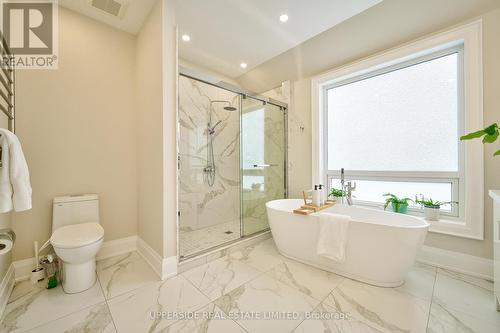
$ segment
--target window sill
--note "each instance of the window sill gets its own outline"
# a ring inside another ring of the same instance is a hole
[[[442,234],[457,237],[479,240],[483,240],[483,237],[477,236],[475,235],[473,230],[463,221],[461,221],[456,218],[446,216],[442,216],[439,221],[429,221],[425,219],[423,215],[419,215],[408,213],[404,215],[412,216],[424,221],[429,224],[429,232]],[[371,205],[366,205],[359,203],[354,203],[355,205],[367,208],[382,210],[384,209],[379,206]]]
[[[476,236],[471,228],[468,227],[467,223],[455,220],[441,219],[437,221],[428,221],[423,218],[420,218],[430,224],[429,232],[443,234],[458,237],[478,240],[482,240],[485,238],[478,236]]]

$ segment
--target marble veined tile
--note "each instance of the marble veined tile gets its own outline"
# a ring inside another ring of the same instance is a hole
[[[229,254],[231,257],[262,271],[265,272],[289,260],[280,255],[276,247],[272,238],[262,242],[252,245],[243,249],[239,249]]]
[[[432,298],[433,289],[436,277],[436,267],[420,263],[416,263],[410,270],[405,280],[404,284],[396,289],[400,291],[425,300],[430,301]]]
[[[244,263],[234,259],[230,256],[225,256],[225,257],[215,260],[204,265],[188,271],[183,274],[189,281],[203,293],[212,300],[214,300],[236,288],[262,273],[262,272]]]
[[[195,318],[187,320],[180,320],[162,331],[162,333],[240,333],[245,333],[246,331],[235,322],[227,317],[216,305],[212,303],[196,312],[199,316]]]
[[[179,111],[180,131],[179,136],[180,166],[179,177],[181,186],[179,190],[181,219],[181,227],[189,227],[195,230],[238,219],[240,215],[239,190],[240,186],[239,173],[240,159],[239,155],[240,113],[224,110],[226,104],[219,101],[226,101],[234,106],[239,107],[239,95],[182,76],[179,80]],[[214,132],[212,144],[215,161],[216,173],[214,184],[210,187],[207,182],[207,174],[204,170],[208,163],[207,155],[208,151],[207,125],[209,121],[213,125],[220,122]]]
[[[205,228],[187,231],[182,231],[179,233],[180,251],[181,257],[191,255],[197,252],[205,250],[234,240],[240,238],[240,220],[235,220],[229,222],[216,224]]]
[[[453,271],[440,268],[438,268],[437,271],[438,272],[440,276],[447,276],[457,280],[459,280],[465,283],[485,289],[493,292],[494,288],[493,282],[489,280],[484,279],[468,275]]]
[[[97,262],[97,272],[105,297],[108,299],[124,293],[141,287],[151,283],[158,282],[159,278],[156,274],[143,258],[135,251],[126,254],[117,256],[102,260]]]
[[[23,332],[27,330],[60,318],[89,306],[104,302],[105,300],[98,282],[93,287],[86,291],[75,294],[65,294],[61,286],[51,289],[46,289],[46,280],[34,285],[30,281],[26,280],[16,284],[9,300],[0,324],[0,332]]]
[[[129,332],[133,333],[142,332],[159,332],[175,322],[184,314],[196,311],[210,303],[210,300],[199,291],[187,280],[183,276],[179,275],[164,281],[157,282],[125,294],[116,297],[110,300],[108,304],[118,332],[123,333]],[[157,315],[158,312],[162,313],[162,316]]]
[[[271,332],[275,333],[284,332],[289,332],[298,326],[305,314],[313,309],[321,302],[281,282],[272,274],[264,274],[249,282],[237,288],[215,301],[216,305],[221,308],[224,312],[239,323],[243,328],[249,332]]]
[[[79,332],[92,333],[112,333],[116,332],[109,310],[105,302],[85,309],[33,329],[27,332],[32,333],[47,333],[62,332],[75,333]]]
[[[335,309],[324,304],[320,304],[312,313],[311,317],[306,319],[292,332],[297,333],[335,333],[333,332],[342,333],[379,333],[380,331],[354,318],[345,317]]]
[[[430,306],[430,302],[401,291],[396,288],[388,288],[376,287],[348,279],[346,279],[325,299],[325,304],[362,322],[383,332],[425,332],[426,328],[429,310]]]
[[[289,260],[284,263],[277,266],[267,274],[272,274],[274,278],[287,285],[309,296],[321,301],[335,288],[344,280],[344,277],[291,260]]]
[[[500,332],[500,312],[496,311],[495,301],[491,289],[492,285],[491,282],[462,274],[443,270],[438,270],[431,310],[428,332]]]

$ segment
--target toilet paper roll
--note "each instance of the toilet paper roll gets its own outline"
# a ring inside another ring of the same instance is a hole
[[[0,235],[0,255],[2,255],[7,253],[12,250],[13,243],[12,239],[6,235]]]
[[[15,238],[14,233],[13,235],[12,231],[9,231],[5,232],[1,232],[0,235],[0,255],[6,254],[7,253],[12,250],[13,245]]]

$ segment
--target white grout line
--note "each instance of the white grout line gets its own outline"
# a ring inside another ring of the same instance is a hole
[[[116,332],[118,332],[118,330],[109,305],[108,300],[106,297],[105,293],[98,275],[96,270],[97,282],[98,282],[102,293],[105,301],[106,306],[108,310],[109,315]]]
[[[426,329],[427,332],[429,324],[431,315],[432,305],[433,304],[435,287],[438,275],[438,268],[434,266],[431,267],[434,267],[435,273],[434,277],[434,281],[432,289],[431,299],[430,301],[428,314],[427,318]]]

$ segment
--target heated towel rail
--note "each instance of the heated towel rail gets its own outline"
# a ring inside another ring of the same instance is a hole
[[[0,114],[2,113],[7,117],[8,127],[9,131],[15,132],[15,79],[14,56],[10,49],[6,40],[1,32],[0,33],[0,90]],[[0,146],[0,167],[2,167],[2,150]]]
[[[1,67],[0,76],[0,111],[2,111],[8,119],[8,129],[13,132],[15,131],[15,82],[14,57],[3,34],[0,33],[1,42],[0,49],[0,69]]]

